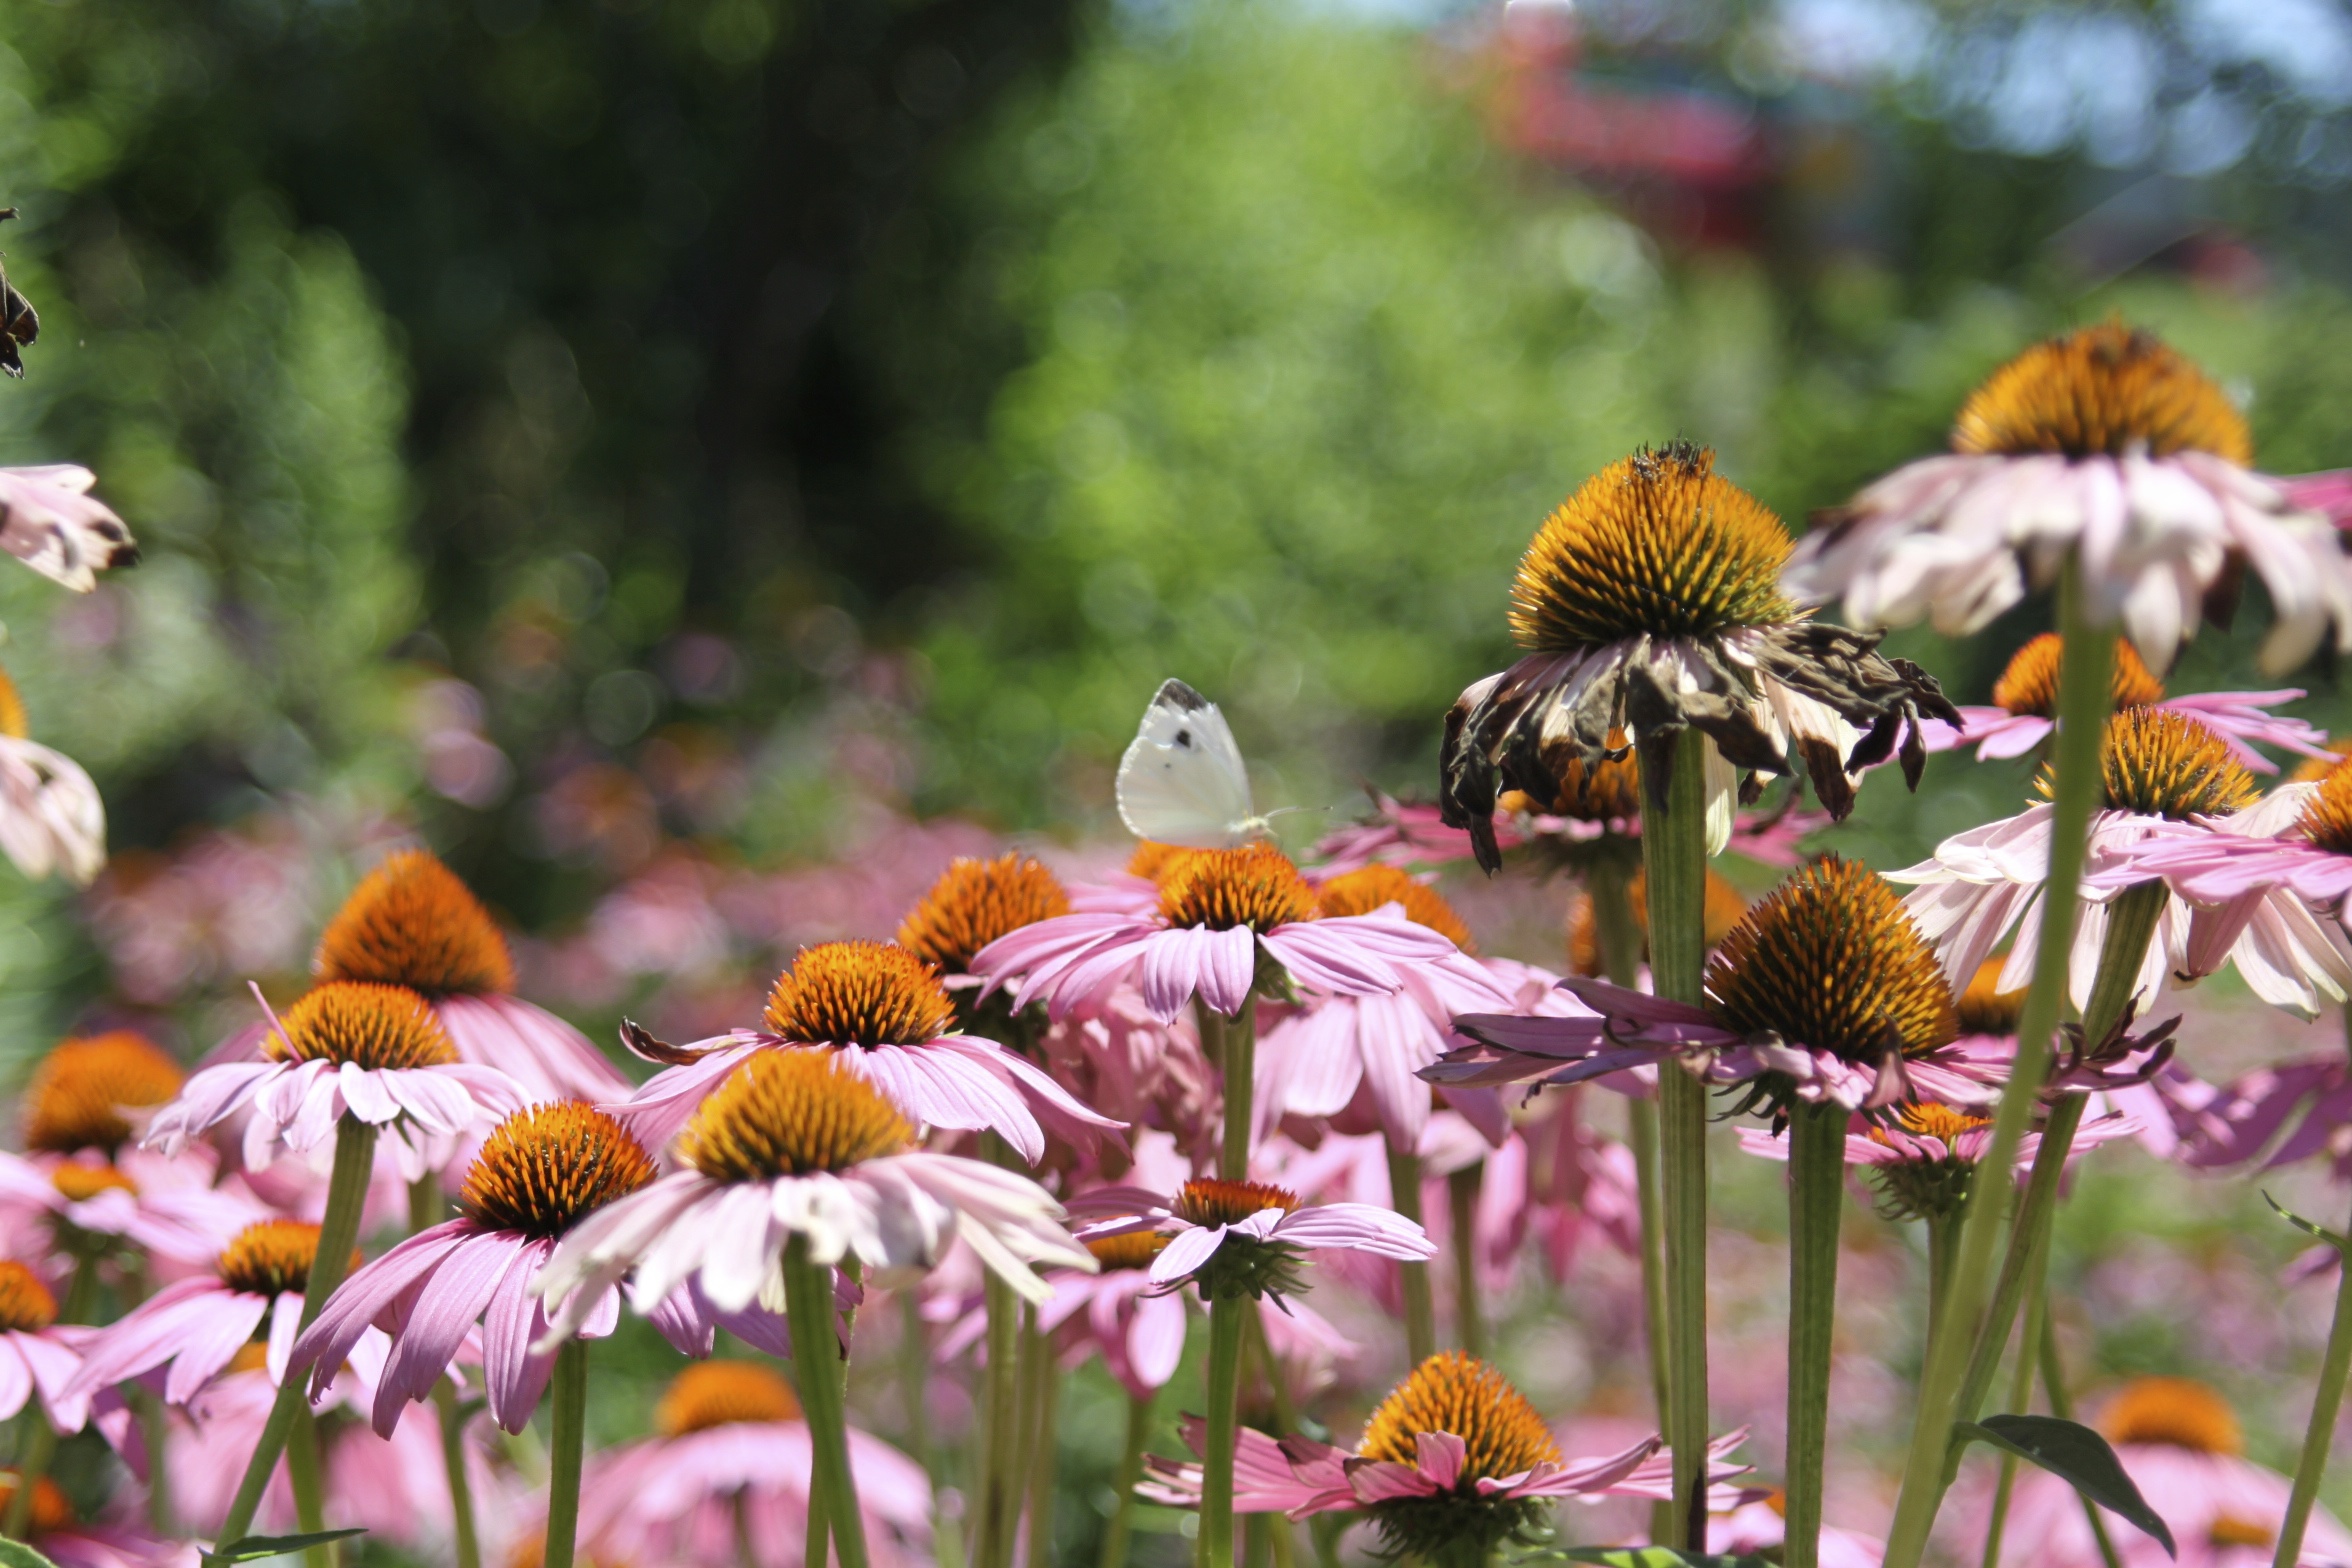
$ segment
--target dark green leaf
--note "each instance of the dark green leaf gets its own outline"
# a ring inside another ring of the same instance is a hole
[[[356,1527],[271,1537],[246,1537],[205,1554],[209,1563],[230,1564],[294,1554],[311,1546],[350,1538],[366,1533],[365,1528]]]
[[[0,1536],[0,1568],[57,1568],[54,1563],[29,1545]]]
[[[2294,1227],[2343,1252],[2348,1244],[2346,1236],[2328,1230],[2318,1223],[2295,1214],[2277,1203],[2265,1190],[2262,1195],[2271,1208]]]
[[[1981,1423],[1963,1423],[1957,1428],[1963,1439],[1981,1440],[2033,1463],[2075,1486],[2086,1497],[2116,1514],[2159,1541],[2170,1556],[2178,1553],[2166,1522],[2151,1509],[2103,1436],[2085,1426],[2052,1416],[2001,1414],[1986,1417]]]

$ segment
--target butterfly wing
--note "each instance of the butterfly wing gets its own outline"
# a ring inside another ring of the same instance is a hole
[[[1117,803],[1122,822],[1139,838],[1186,848],[1227,848],[1240,844],[1258,830],[1244,762],[1226,721],[1216,706],[1184,682],[1172,678],[1164,683],[1147,709],[1137,735],[1124,755],[1117,777]]]

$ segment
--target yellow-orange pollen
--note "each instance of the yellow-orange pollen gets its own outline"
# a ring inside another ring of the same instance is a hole
[[[1557,785],[1555,797],[1548,803],[1528,802],[1531,808],[1582,821],[1603,822],[1637,820],[1641,809],[1640,772],[1637,756],[1631,751],[1631,739],[1624,730],[1616,729],[1607,736],[1607,746],[1624,754],[1588,764],[1580,748],[1564,740],[1543,746],[1542,756]]]
[[[1465,952],[1475,952],[1475,942],[1464,922],[1440,893],[1393,866],[1377,865],[1338,875],[1322,883],[1317,890],[1319,909],[1324,916],[1353,916],[1370,914],[1391,903],[1401,905],[1408,920],[1444,935]]]
[[[21,1261],[0,1260],[0,1332],[36,1333],[51,1326],[57,1318],[57,1303],[53,1294],[36,1274]]]
[[[677,1153],[684,1162],[719,1181],[744,1182],[839,1170],[902,1151],[913,1139],[913,1127],[883,1096],[837,1060],[835,1052],[809,1049],[781,1049],[756,1052],[701,1104],[679,1138]]]
[[[431,853],[419,850],[394,853],[362,880],[323,932],[313,963],[315,978],[401,985],[431,995],[504,993],[514,988],[512,957],[497,924],[464,883]]]
[[[2307,757],[2297,762],[2288,775],[2286,782],[2297,783],[2322,782],[2346,757],[2352,757],[2352,736],[2339,736],[2324,743],[2321,749],[2333,754],[2327,758]]]
[[[2224,1513],[2216,1516],[2208,1530],[2208,1541],[2214,1548],[2241,1547],[2267,1550],[2274,1544],[2275,1536],[2270,1527],[2259,1522]]]
[[[458,1200],[463,1211],[484,1226],[544,1238],[557,1237],[580,1218],[649,1184],[658,1175],[654,1161],[614,1118],[578,1101],[528,1107],[503,1121],[486,1140],[466,1178]]]
[[[234,1290],[267,1296],[304,1291],[316,1256],[321,1227],[291,1220],[274,1219],[256,1222],[243,1228],[220,1254],[214,1266],[219,1277]],[[355,1267],[360,1259],[356,1248],[351,1260]]]
[[[1571,967],[1577,973],[1590,976],[1602,974],[1603,962],[1595,904],[1590,896],[1578,896],[1568,904],[1565,940]],[[1706,871],[1702,919],[1706,946],[1711,948],[1719,944],[1747,913],[1747,901],[1728,880],[1711,868]],[[1645,873],[1637,869],[1627,882],[1627,898],[1641,954],[1646,956],[1648,940]]]
[[[1972,1115],[1937,1103],[1928,1102],[1903,1105],[1896,1110],[1896,1120],[1903,1130],[1918,1136],[1936,1138],[1949,1149],[1955,1149],[1962,1136],[1991,1126],[1989,1119]],[[1877,1128],[1872,1128],[1869,1135],[1883,1144],[1890,1141]]]
[[[1130,875],[1157,883],[1163,879],[1169,869],[1181,859],[1198,851],[1146,840],[1139,843],[1130,857],[1126,869]]]
[[[2204,1383],[2176,1377],[2144,1376],[2131,1380],[2114,1396],[2101,1416],[2100,1428],[2113,1444],[2167,1444],[2209,1454],[2233,1455],[2243,1452],[2243,1432],[2232,1409],[2217,1391]]]
[[[29,737],[29,718],[19,689],[5,670],[0,670],[0,733],[13,738],[24,739]]]
[[[990,860],[958,857],[898,927],[897,942],[943,974],[967,973],[973,955],[1009,932],[1070,912],[1069,895],[1053,872],[1034,859],[1010,852]]]
[[[1254,843],[1233,849],[1189,852],[1171,865],[1160,881],[1160,913],[1173,926],[1225,930],[1246,926],[1262,935],[1278,926],[1312,920],[1320,913],[1315,893],[1288,858],[1269,844]]]
[[[1596,473],[1547,519],[1519,562],[1508,617],[1517,642],[1536,651],[1572,652],[1646,633],[1658,637],[1702,637],[1731,629],[1790,621],[1797,612],[1777,583],[1793,544],[1782,522],[1752,496],[1715,473],[1712,451],[1677,442],[1663,449],[1641,451]]]
[[[57,1167],[51,1174],[52,1185],[61,1195],[74,1202],[85,1202],[106,1191],[119,1190],[136,1195],[139,1189],[133,1179],[111,1164],[91,1165],[68,1163]]]
[[[733,1423],[773,1423],[800,1419],[800,1408],[787,1380],[767,1367],[744,1360],[715,1360],[689,1365],[674,1378],[656,1406],[655,1421],[658,1430],[670,1438]]]
[[[177,1062],[148,1039],[132,1031],[114,1031],[66,1040],[50,1051],[36,1070],[22,1097],[25,1140],[28,1150],[62,1153],[91,1149],[113,1151],[129,1140],[135,1130],[123,1112],[160,1106],[175,1098],[186,1076]]]
[[[1426,1359],[1377,1406],[1365,1429],[1357,1452],[1368,1459],[1415,1464],[1418,1434],[1447,1433],[1462,1439],[1467,1454],[1458,1490],[1471,1493],[1477,1480],[1517,1476],[1543,1461],[1559,1462],[1560,1454],[1544,1420],[1497,1369],[1459,1351],[1443,1351]]]
[[[2045,632],[2028,641],[2011,659],[1992,689],[1993,704],[2014,715],[2055,719],[2063,644],[2059,635]],[[2154,705],[2165,697],[2164,684],[2147,667],[2129,640],[2119,640],[2115,646],[2111,677],[2111,702],[2113,711]]]
[[[1302,1201],[1292,1191],[1268,1184],[1205,1178],[1188,1181],[1179,1191],[1172,1207],[1177,1217],[1203,1227],[1233,1224],[1270,1208],[1280,1208],[1286,1213],[1297,1211]]]
[[[2252,776],[2217,734],[2192,718],[2156,707],[2119,711],[2107,723],[2102,761],[2104,804],[2113,810],[2184,820],[2193,816],[2229,816],[2260,798]],[[2036,775],[2036,790],[2045,798],[2055,797],[2054,768],[2047,765]]]
[[[349,1063],[368,1070],[415,1069],[454,1063],[457,1055],[423,994],[400,986],[357,982],[329,982],[316,986],[280,1015],[281,1028],[271,1032],[264,1047],[274,1060]]]
[[[76,1515],[70,1500],[61,1488],[46,1475],[35,1481],[29,1529],[34,1538],[69,1527],[75,1522]],[[0,1471],[0,1513],[4,1513],[12,1502],[20,1482],[20,1474],[14,1471]]]
[[[772,987],[765,1014],[766,1027],[778,1036],[797,1043],[847,1045],[922,1044],[946,1034],[954,1028],[954,1009],[949,995],[927,962],[895,943],[840,940],[803,949]]]
[[[2006,991],[1999,990],[1999,980],[2007,961],[2006,957],[1997,956],[1982,962],[1956,1002],[1958,1032],[1965,1035],[2009,1036],[2016,1033],[2026,993],[2022,990]]]
[[[2200,450],[2244,467],[2253,459],[2249,426],[2221,388],[2193,364],[2151,334],[2111,321],[2037,344],[1998,369],[1970,396],[1957,418],[1951,444],[1960,453],[2006,455],[2056,454],[2076,458],[2144,453],[2157,457]]]
[[[1957,1032],[1956,1010],[1940,964],[1890,886],[1866,867],[1831,855],[1790,875],[1728,934],[1708,964],[1706,983],[1710,1008],[1728,1025],[1746,1034],[1771,1030],[1790,1043],[1834,1053],[1849,1062],[1879,1061],[1890,1049],[1914,1057],[1949,1042]]]
[[[1140,1231],[1106,1237],[1085,1239],[1083,1243],[1106,1272],[1122,1270],[1134,1271],[1148,1269],[1172,1238],[1165,1233]]]
[[[2317,789],[2308,796],[2296,830],[2317,847],[2339,854],[2352,854],[2352,761],[2336,765],[2323,776]]]

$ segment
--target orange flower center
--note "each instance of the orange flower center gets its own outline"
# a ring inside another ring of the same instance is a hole
[[[2352,761],[2334,766],[2320,779],[2320,787],[2310,794],[2298,822],[2298,831],[2314,845],[2338,854],[2352,854]]]
[[[1401,905],[1408,920],[1444,935],[1464,952],[1475,952],[1475,942],[1467,927],[1447,901],[1433,889],[1393,866],[1374,865],[1334,877],[1322,883],[1316,892],[1321,913],[1326,916],[1353,916],[1369,914],[1391,903]]]
[[[359,884],[324,930],[314,960],[314,974],[322,981],[363,981],[405,986],[430,996],[501,993],[513,990],[513,965],[505,939],[486,909],[457,876],[428,851],[416,850],[391,854]]]
[[[27,711],[19,689],[13,680],[4,670],[0,670],[0,733],[13,738],[24,739],[29,737],[29,723]]]
[[[1982,962],[1956,1002],[1958,1032],[1962,1034],[2001,1036],[2016,1034],[2026,993],[2023,989],[2005,992],[1998,989],[1998,981],[2007,961],[2005,957],[1997,956]]]
[[[1993,704],[2014,715],[2054,719],[2057,711],[2058,686],[2063,645],[2059,635],[2045,632],[2028,641],[2013,657],[1993,687]],[[2113,710],[2150,706],[2164,699],[2165,685],[2149,670],[2129,640],[2119,640],[2115,645],[2111,681],[2111,698]]]
[[[1896,1119],[1904,1129],[1916,1135],[1938,1139],[1949,1148],[1954,1147],[1963,1135],[1989,1127],[1990,1119],[1969,1114],[1938,1103],[1922,1102],[1900,1106],[1896,1112]]]
[[[1105,1271],[1147,1270],[1172,1238],[1165,1233],[1139,1231],[1107,1237],[1088,1239],[1083,1243]]]
[[[1960,453],[2011,455],[2050,453],[2076,458],[2143,451],[2158,458],[2185,451],[2207,452],[2244,467],[2252,462],[2250,427],[2220,387],[2189,361],[2150,334],[2112,321],[2039,343],[1996,370],[1966,401],[1956,422],[1951,445]]]
[[[948,1033],[954,1026],[954,1008],[948,993],[925,961],[898,944],[869,941],[838,941],[803,949],[773,985],[764,1018],[771,1033],[798,1043],[846,1045],[922,1044]]]
[[[1142,841],[1131,856],[1126,869],[1130,875],[1156,882],[1163,878],[1172,865],[1197,851],[1152,841]]]
[[[2259,793],[2252,777],[2217,735],[2195,719],[2160,708],[2120,710],[2108,721],[2102,758],[2104,803],[2109,809],[2181,820],[2198,815],[2227,816],[2255,802]],[[2037,775],[2034,787],[2045,798],[2054,798],[2054,767],[2046,764]]]
[[[718,1181],[747,1182],[843,1169],[904,1150],[914,1137],[913,1127],[886,1099],[826,1050],[773,1049],[756,1052],[701,1104],[678,1139],[678,1158]]]
[[[1530,1404],[1496,1368],[1458,1351],[1443,1351],[1426,1359],[1379,1404],[1367,1424],[1357,1452],[1364,1458],[1407,1464],[1417,1461],[1416,1436],[1443,1432],[1462,1439],[1467,1453],[1459,1489],[1469,1491],[1478,1479],[1500,1479],[1520,1474],[1542,1461],[1559,1462],[1560,1454],[1547,1426]]]
[[[1572,899],[1568,907],[1565,939],[1570,963],[1576,974],[1598,975],[1603,965],[1594,903],[1588,895]],[[1703,910],[1704,940],[1709,948],[1719,945],[1745,915],[1748,907],[1744,896],[1726,879],[1711,868],[1706,871]],[[1627,898],[1643,952],[1646,956],[1648,940],[1645,873],[1637,868],[1627,882]]]
[[[798,1420],[801,1412],[792,1389],[783,1377],[763,1365],[744,1360],[720,1359],[688,1365],[672,1381],[657,1405],[654,1424],[663,1435],[672,1437],[733,1423],[771,1423]]]
[[[107,1190],[122,1190],[136,1195],[139,1190],[134,1180],[112,1165],[87,1165],[68,1163],[57,1167],[51,1174],[52,1185],[59,1193],[74,1202],[84,1202]]]
[[[1286,1189],[1268,1184],[1207,1178],[1188,1181],[1180,1190],[1172,1209],[1185,1221],[1204,1227],[1233,1224],[1269,1208],[1280,1208],[1287,1214],[1300,1208],[1300,1197]]]
[[[957,857],[899,927],[898,944],[943,974],[967,973],[973,955],[1009,932],[1070,912],[1069,898],[1058,878],[1039,861],[1010,852],[991,860]]]
[[[130,1139],[135,1131],[123,1111],[165,1105],[177,1096],[186,1075],[175,1060],[147,1039],[131,1031],[115,1031],[63,1041],[47,1054],[24,1092],[22,1112],[27,1150],[66,1153],[92,1148],[112,1151]]]
[[[58,1307],[54,1295],[34,1272],[20,1261],[0,1260],[0,1331],[35,1333],[51,1326],[56,1320]]]
[[[316,986],[281,1014],[282,1029],[271,1033],[264,1047],[273,1060],[302,1062],[317,1060],[353,1064],[366,1070],[413,1069],[454,1063],[458,1057],[425,997],[412,989],[388,984],[336,981]]]
[[[30,1512],[30,1532],[36,1538],[71,1526],[77,1519],[71,1502],[61,1488],[46,1475],[35,1482],[33,1507]],[[20,1481],[20,1475],[13,1471],[0,1471],[0,1513],[4,1513],[13,1500]]]
[[[216,1273],[232,1290],[266,1296],[304,1292],[315,1257],[322,1227],[280,1218],[251,1223],[237,1234],[216,1260]],[[357,1267],[362,1257],[355,1247],[350,1266]]]
[[[1253,843],[1236,849],[1188,851],[1165,872],[1160,885],[1159,911],[1171,926],[1226,930],[1246,926],[1261,934],[1280,926],[1315,919],[1319,911],[1315,893],[1286,856],[1269,844]]]
[[[1611,730],[1606,745],[1625,754],[1588,764],[1580,748],[1564,742],[1545,746],[1542,753],[1557,784],[1557,794],[1549,804],[1533,803],[1535,809],[1578,820],[1600,822],[1633,820],[1641,814],[1640,767],[1625,730]]]
[[[2215,1547],[2245,1547],[2268,1551],[2274,1543],[2275,1535],[2271,1528],[2259,1522],[2227,1514],[2217,1515],[2209,1528],[2208,1541]]]
[[[2144,1376],[2129,1381],[2107,1405],[2099,1426],[2112,1443],[2168,1444],[2204,1453],[2235,1455],[2243,1451],[2243,1433],[2233,1411],[2219,1393],[2204,1383],[2176,1377]]]
[[[2306,757],[2298,761],[2288,776],[2287,782],[2304,783],[2321,781],[2345,758],[2352,757],[2352,736],[2339,736],[2324,743],[2322,749],[2332,754],[2328,759]]]
[[[464,1212],[483,1226],[543,1238],[558,1236],[580,1218],[649,1184],[658,1173],[651,1157],[613,1118],[579,1101],[531,1106],[505,1119],[487,1139],[467,1175],[458,1201]]]

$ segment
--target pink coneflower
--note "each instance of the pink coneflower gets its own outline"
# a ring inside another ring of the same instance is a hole
[[[247,1226],[219,1256],[213,1274],[169,1284],[99,1333],[85,1348],[83,1364],[67,1392],[86,1397],[117,1383],[166,1368],[162,1393],[168,1404],[184,1404],[241,1357],[250,1360],[249,1346],[260,1352],[273,1384],[283,1380],[299,1324],[303,1297],[319,1240],[320,1227],[278,1218]],[[374,1366],[384,1352],[379,1333],[363,1358]]]
[[[811,1469],[811,1438],[786,1380],[765,1366],[742,1360],[720,1360],[687,1367],[674,1379],[654,1412],[657,1435],[593,1456],[587,1466],[579,1531],[583,1550],[596,1562],[673,1564],[685,1568],[797,1568],[804,1540]],[[892,1446],[852,1427],[847,1443],[870,1561],[878,1568],[915,1568],[929,1562],[931,1488],[922,1467]]]
[[[199,1555],[194,1543],[161,1539],[135,1526],[117,1522],[79,1521],[69,1497],[45,1475],[36,1480],[26,1542],[57,1568],[197,1568]],[[0,1470],[0,1512],[15,1495],[19,1477],[16,1471]]]
[[[2352,634],[2352,587],[2334,531],[2324,518],[2297,508],[2277,481],[2252,471],[2249,426],[2218,385],[2153,336],[2112,321],[2036,345],[1995,372],[1964,404],[1953,432],[1953,452],[1900,467],[1827,516],[1800,542],[1782,581],[1808,604],[1842,598],[1848,617],[1862,625],[1907,625],[1925,618],[1946,635],[1972,635],[2076,557],[2093,624],[2122,625],[2151,665],[2165,669],[2202,621],[2206,600],[2239,565],[2251,565],[2269,590],[2277,619],[2262,649],[2266,668],[2288,668],[2310,655],[2333,620],[2341,638]]]
[[[805,948],[776,980],[766,1008],[765,1031],[744,1030],[686,1047],[656,1048],[664,1059],[683,1063],[658,1074],[628,1100],[606,1106],[643,1141],[658,1146],[674,1135],[711,1091],[746,1061],[766,1050],[820,1050],[872,1084],[916,1126],[994,1131],[1035,1165],[1044,1155],[1046,1129],[1081,1147],[1123,1127],[1081,1104],[1022,1054],[993,1041],[957,1032],[955,1003],[926,962],[896,944],[845,940]]]
[[[1108,1187],[1072,1199],[1073,1212],[1106,1218],[1081,1236],[1086,1240],[1156,1231],[1169,1237],[1146,1270],[1154,1287],[1171,1290],[1188,1281],[1197,1283],[1205,1300],[1290,1294],[1300,1288],[1294,1272],[1304,1252],[1323,1249],[1364,1252],[1401,1261],[1426,1261],[1435,1251],[1419,1225],[1387,1209],[1352,1202],[1304,1206],[1296,1194],[1284,1188],[1253,1182],[1200,1178],[1187,1182],[1170,1198],[1138,1188]]]
[[[310,1373],[312,1398],[323,1395],[359,1338],[380,1322],[393,1342],[371,1413],[376,1432],[389,1436],[407,1403],[427,1397],[479,1323],[488,1412],[497,1426],[519,1433],[535,1411],[554,1368],[555,1350],[539,1346],[550,1330],[545,1305],[527,1289],[565,1232],[581,1218],[651,1183],[657,1174],[653,1160],[613,1119],[576,1101],[527,1107],[500,1125],[482,1146],[458,1198],[463,1215],[413,1235],[345,1279],[297,1341],[287,1365],[294,1374]],[[609,1288],[582,1318],[581,1335],[602,1338],[616,1325],[618,1301]]]
[[[28,711],[13,681],[0,670],[0,849],[26,876],[38,879],[57,871],[77,885],[88,886],[104,866],[106,825],[103,801],[86,771],[71,758],[29,738]],[[5,525],[0,523],[0,547],[6,543]]]
[[[2277,773],[2277,765],[2252,747],[2255,742],[2315,758],[2334,759],[2324,746],[2326,734],[2302,720],[2268,713],[2267,708],[2305,696],[2301,689],[2190,694],[2167,699],[2163,684],[2127,642],[2116,648],[2111,679],[2113,708],[2156,707],[2190,716],[2220,737],[2243,766],[2258,773]],[[2058,635],[2046,632],[2028,641],[2013,658],[1993,686],[1993,707],[1961,706],[1961,726],[1932,721],[1925,732],[1930,753],[1973,745],[1980,760],[2011,759],[2035,751],[2054,730],[2062,645]]]
[[[1051,1295],[1030,1264],[1093,1268],[1093,1257],[1061,1228],[1062,1207],[1034,1181],[978,1161],[909,1149],[915,1130],[897,1109],[834,1051],[764,1050],[753,1053],[697,1108],[674,1148],[683,1169],[584,1218],[566,1233],[530,1289],[544,1300],[563,1303],[548,1338],[574,1333],[601,1295],[634,1269],[632,1299],[641,1309],[664,1300],[692,1279],[720,1311],[741,1312],[768,1291],[789,1240],[805,1236],[811,1262],[829,1267],[850,1256],[876,1268],[931,1268],[958,1237],[1025,1298],[1040,1302]]]
[[[0,468],[0,548],[46,577],[82,594],[95,590],[96,572],[137,563],[139,551],[122,519],[88,493],[96,481],[93,472],[77,465],[58,464],[19,468]]]
[[[1056,1020],[1083,1002],[1100,998],[1133,974],[1146,1005],[1161,1019],[1175,1019],[1195,997],[1227,1017],[1238,1015],[1257,987],[1262,958],[1307,990],[1337,995],[1384,996],[1402,988],[1406,967],[1448,959],[1459,952],[1451,941],[1395,912],[1323,917],[1312,889],[1288,859],[1270,845],[1255,843],[1237,849],[1184,851],[1161,879],[1157,909],[1150,915],[1111,913],[1073,914],[1032,924],[993,943],[974,958],[972,968],[994,988],[1010,985],[1016,1008],[1041,999]]]
[[[79,1431],[88,1419],[90,1394],[73,1386],[83,1361],[80,1352],[92,1330],[57,1325],[58,1302],[46,1283],[24,1263],[0,1259],[0,1421],[16,1416],[36,1396],[51,1429],[62,1434]]]
[[[2266,801],[2220,739],[2185,715],[2143,708],[2120,711],[2109,721],[2103,753],[2103,803],[2092,819],[2082,889],[2084,902],[2070,964],[2074,1001],[2083,1007],[2096,976],[2113,899],[2127,888],[2158,878],[2138,858],[2143,841],[2191,839],[2203,844],[2259,839],[2290,820],[2308,786],[2288,785]],[[2038,952],[2040,897],[2047,873],[2052,805],[2038,804],[2017,815],[1945,839],[1930,860],[1889,875],[1892,880],[1916,885],[1905,905],[1955,980],[1973,974],[2007,933],[2017,933],[1999,983],[2006,989],[2025,989]],[[2311,1016],[2322,997],[2341,1001],[2352,984],[2352,954],[2290,889],[2258,886],[2240,891],[2224,912],[2193,907],[2176,892],[2166,900],[2133,989],[2144,1006],[2173,978],[2195,979],[2233,962],[2252,990],[2268,1002]]]
[[[1845,1138],[1845,1163],[1868,1171],[1890,1215],[1942,1218],[1955,1214],[1991,1141],[1991,1118],[1929,1101],[1897,1105],[1888,1116],[1866,1120],[1857,1118]],[[2085,1120],[2068,1145],[2070,1162],[2092,1147],[2137,1133],[2137,1121],[2118,1110]],[[1752,1155],[1786,1162],[1791,1147],[1782,1129],[1740,1128],[1738,1135],[1741,1148]],[[2028,1132],[2021,1140],[2015,1162],[2020,1175],[2030,1170],[2041,1144],[2041,1134]]]
[[[2169,1558],[2160,1542],[2128,1526],[2110,1522],[2110,1534],[2125,1568],[2262,1568],[2271,1562],[2277,1532],[2291,1495],[2289,1479],[2243,1457],[2243,1440],[2235,1414],[2217,1393],[2199,1382],[2169,1377],[2140,1377],[2129,1382],[2109,1401],[2098,1423],[2139,1492],[2165,1521],[2179,1550]],[[2019,1475],[2007,1524],[2007,1539],[2031,1544],[2030,1561],[2038,1568],[2094,1568],[2103,1561],[2077,1494],[2064,1480],[2036,1468]],[[2352,1562],[2352,1537],[2324,1508],[2314,1507],[2298,1562],[2315,1565]]]
[[[319,984],[273,1022],[259,1062],[229,1062],[196,1072],[176,1099],[153,1118],[145,1141],[174,1157],[198,1134],[245,1113],[242,1141],[245,1164],[256,1168],[268,1165],[281,1149],[303,1154],[331,1143],[337,1123],[346,1112],[405,1141],[453,1138],[519,1109],[528,1097],[518,1083],[499,1069],[461,1062],[425,997],[409,989],[387,984],[338,980]]]

